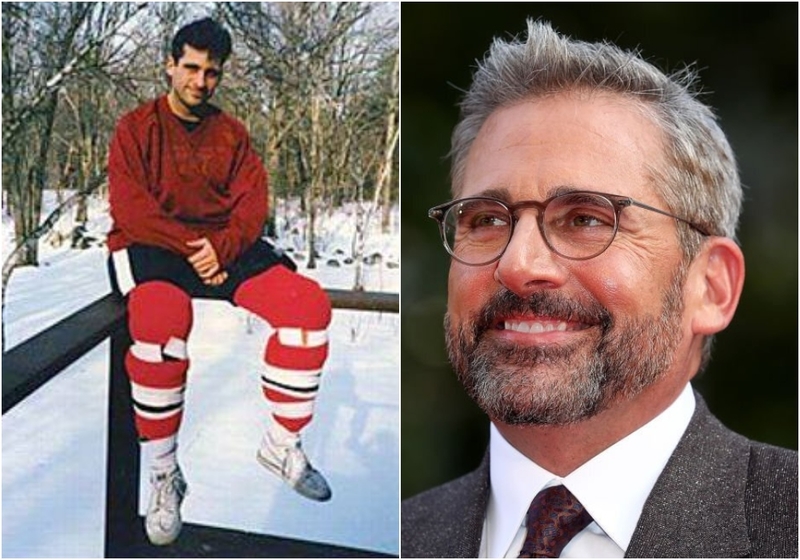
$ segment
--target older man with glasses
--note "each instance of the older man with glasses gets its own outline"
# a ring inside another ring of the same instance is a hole
[[[743,195],[732,150],[709,108],[696,99],[690,89],[692,76],[667,76],[638,56],[608,44],[586,44],[560,36],[546,23],[529,21],[526,42],[496,40],[464,99],[452,146],[453,200],[430,209],[451,260],[445,328],[449,356],[461,384],[491,420],[490,446],[483,464],[471,474],[403,502],[401,554],[405,557],[610,557],[797,556],[797,453],[746,440],[719,424],[689,382],[708,362],[712,336],[727,327],[735,312],[744,281],[744,257],[734,238]]]

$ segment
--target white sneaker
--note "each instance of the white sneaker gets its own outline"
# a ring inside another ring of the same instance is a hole
[[[151,493],[145,521],[145,527],[148,538],[152,544],[161,546],[170,544],[176,540],[182,528],[182,522],[180,508],[188,489],[180,468],[177,464],[174,469],[167,471],[152,471],[151,476]]]
[[[257,453],[257,459],[262,466],[281,478],[291,487],[300,494],[310,499],[318,501],[327,501],[331,498],[332,492],[324,477],[311,465],[302,449],[299,439],[290,444],[279,445],[267,434],[261,447]]]

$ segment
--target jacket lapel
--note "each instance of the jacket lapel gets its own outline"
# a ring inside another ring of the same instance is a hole
[[[747,480],[750,446],[747,439],[728,430],[711,414],[702,398],[695,392],[697,403],[695,412],[685,433],[655,485],[645,504],[625,557],[747,557],[750,549],[745,513],[745,488]]]

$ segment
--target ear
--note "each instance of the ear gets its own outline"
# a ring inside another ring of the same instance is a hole
[[[167,58],[165,66],[165,70],[167,74],[170,78],[172,78],[174,71],[174,69],[176,65],[174,60],[173,59],[172,55],[168,55]]]
[[[744,259],[741,249],[732,239],[721,237],[713,237],[707,241],[693,264],[691,273],[694,277],[694,311],[692,317],[692,329],[695,334],[712,335],[726,328],[732,319],[738,304],[744,282],[745,270]]]

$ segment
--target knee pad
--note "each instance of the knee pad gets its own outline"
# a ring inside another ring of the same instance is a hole
[[[331,303],[326,293],[316,281],[291,271],[282,266],[276,266],[244,282],[233,297],[236,304],[253,312],[277,329],[285,327],[314,331],[320,331],[327,328],[331,320]]]
[[[136,286],[130,293],[128,303],[130,332],[133,343],[126,356],[126,367],[130,381],[137,431],[142,440],[156,440],[175,435],[181,422],[187,370],[189,365],[186,343],[192,324],[192,313],[191,298],[184,292],[169,282],[153,281]]]
[[[146,361],[157,361],[155,353],[159,352],[177,359],[185,359],[185,345],[193,322],[191,298],[182,290],[169,282],[161,281],[151,281],[137,286],[130,292],[128,304],[130,333],[140,358]]]

